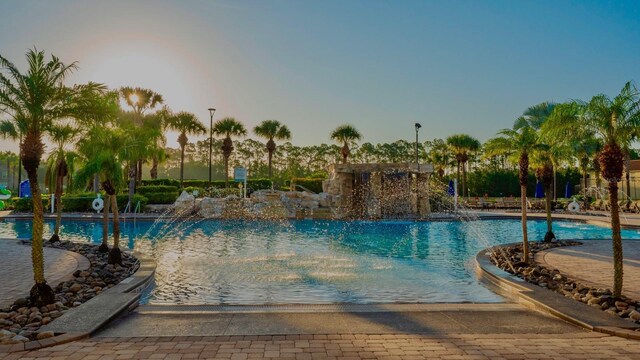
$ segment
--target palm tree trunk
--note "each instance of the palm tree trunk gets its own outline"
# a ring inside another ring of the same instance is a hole
[[[60,241],[59,234],[60,227],[61,223],[62,207],[62,203],[61,198],[63,192],[62,190],[64,178],[61,173],[59,168],[56,175],[56,186],[54,196],[54,200],[56,212],[56,217],[54,229],[54,233],[50,239],[50,242],[56,242]]]
[[[555,164],[553,167],[553,197],[555,203],[557,200],[557,172]]]
[[[32,305],[37,306],[41,306],[53,303],[55,300],[54,292],[46,282],[44,274],[43,241],[44,210],[38,182],[37,170],[40,163],[44,147],[40,133],[29,131],[20,146],[21,159],[28,177],[32,196],[33,210],[32,235],[32,262],[35,284],[30,291],[30,300]]]
[[[556,238],[552,229],[552,223],[551,204],[552,206],[551,199],[551,186],[546,186],[545,193],[545,208],[546,212],[547,232],[545,235],[544,241],[549,242]]]
[[[108,263],[122,265],[122,260],[121,251],[119,247],[120,233],[119,215],[117,203],[117,199],[115,193],[110,195],[111,205],[113,216],[113,247],[110,252],[108,258]]]
[[[229,188],[229,184],[228,167],[228,163],[229,157],[225,155],[224,157],[225,173],[225,188],[227,189]]]
[[[626,150],[625,153],[625,169],[626,189],[626,193],[627,197],[625,203],[625,205],[627,209],[628,210],[631,204],[631,199],[630,178],[630,154],[628,150]]]
[[[108,244],[108,238],[109,218],[110,198],[107,198],[104,202],[103,208],[102,231],[102,242],[98,249],[100,252],[105,253],[109,251]]]
[[[619,299],[622,293],[623,281],[623,254],[622,241],[620,231],[620,225],[618,201],[618,186],[616,181],[609,181],[609,198],[611,206],[610,208],[612,233],[612,238],[614,274],[614,283],[613,296]]]
[[[463,198],[466,198],[468,195],[468,191],[466,185],[466,162],[463,162],[462,165],[462,185],[463,189],[462,194],[463,192]]]
[[[270,150],[268,152],[268,169],[269,179],[272,179],[272,162],[273,152],[274,151]]]
[[[181,154],[180,173],[180,185],[181,189],[183,188],[184,170],[184,162],[185,146],[181,146]]]
[[[523,244],[523,257],[522,261],[528,263],[529,261],[529,247],[527,229],[527,189],[526,185],[521,185],[521,197],[522,217],[521,222],[522,220]]]
[[[457,163],[457,183],[458,181],[457,187],[459,187],[461,183],[461,163],[459,160]],[[455,190],[460,194],[459,188]]]

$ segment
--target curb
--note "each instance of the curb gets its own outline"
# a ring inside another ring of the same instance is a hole
[[[69,310],[65,314],[49,324],[42,327],[41,331],[50,331],[57,335],[49,338],[14,344],[0,345],[0,354],[32,350],[64,344],[70,342],[87,338],[115,318],[125,312],[129,312],[138,306],[143,289],[151,282],[155,273],[156,264],[153,260],[139,253],[132,254],[139,260],[140,264],[136,272],[116,285],[77,307]],[[106,307],[107,312],[95,312],[93,308],[105,309],[105,303],[110,304],[111,308]],[[86,312],[94,315],[91,322],[87,320]]]
[[[476,262],[479,278],[482,283],[489,286],[495,292],[539,312],[550,314],[563,320],[588,330],[640,341],[640,332],[633,329],[640,329],[640,325],[631,323],[620,318],[605,313],[581,302],[576,301],[550,290],[528,282],[495,266],[490,260],[489,254],[492,249],[509,246],[514,244],[508,244],[490,248],[483,250],[476,255]]]

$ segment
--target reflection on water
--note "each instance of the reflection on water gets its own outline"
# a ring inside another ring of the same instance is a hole
[[[520,224],[517,220],[490,220],[466,223],[456,222],[390,222],[296,221],[271,222],[263,221],[207,221],[194,222],[152,223],[144,222],[122,224],[123,237],[130,248],[134,247],[153,256],[157,263],[155,286],[144,299],[151,303],[229,304],[302,303],[333,303],[340,302],[363,303],[388,302],[494,302],[502,300],[475,280],[473,256],[487,245],[475,240],[470,226],[480,226],[483,232],[489,232],[491,244],[519,242]],[[74,241],[100,243],[102,230],[100,222],[64,221],[61,230],[62,238]],[[610,237],[610,229],[585,224],[555,222],[554,231],[559,238],[589,239]],[[0,224],[0,237],[30,237],[29,221],[8,221]],[[541,239],[546,231],[546,223],[532,220],[529,224],[530,239]],[[623,238],[640,238],[638,231],[623,230]],[[45,231],[45,238],[51,235],[53,222],[47,221]]]

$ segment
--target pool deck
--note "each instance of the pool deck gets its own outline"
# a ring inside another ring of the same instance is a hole
[[[112,323],[89,339],[28,352],[0,354],[0,359],[162,359],[278,359],[282,358],[299,359],[473,359],[640,359],[640,341],[586,330],[519,304],[485,304],[370,305],[357,311],[328,306],[316,309],[271,311],[267,308],[248,311],[235,310],[213,311],[205,307],[182,307],[142,306]],[[586,242],[583,246],[540,252],[537,259],[567,274],[598,286],[609,287],[611,267],[610,242]],[[625,293],[633,297],[640,288],[640,241],[625,241]],[[606,217],[565,214],[554,214],[554,218],[602,223]],[[518,217],[517,213],[486,211],[479,214],[479,218]],[[620,218],[626,227],[640,227],[640,216],[626,214]],[[4,251],[0,251],[0,264],[6,263]],[[545,214],[529,214],[530,218],[544,218]],[[30,267],[30,261],[22,259],[23,266]]]
[[[33,272],[31,264],[31,246],[19,243],[16,239],[0,239],[0,284],[2,284],[2,288],[0,292],[0,308],[9,307],[17,298],[29,297],[29,292],[33,284]],[[77,270],[85,270],[89,268],[90,264],[89,260],[85,257],[74,252],[58,249],[48,248],[44,248],[44,258],[45,272],[47,283],[54,286],[61,282],[73,278],[72,274]]]

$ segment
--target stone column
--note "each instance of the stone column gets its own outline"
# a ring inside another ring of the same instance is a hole
[[[418,175],[418,185],[419,183],[418,192],[418,213],[421,217],[425,217],[429,216],[431,212],[429,198],[429,185],[430,173],[423,173]]]

